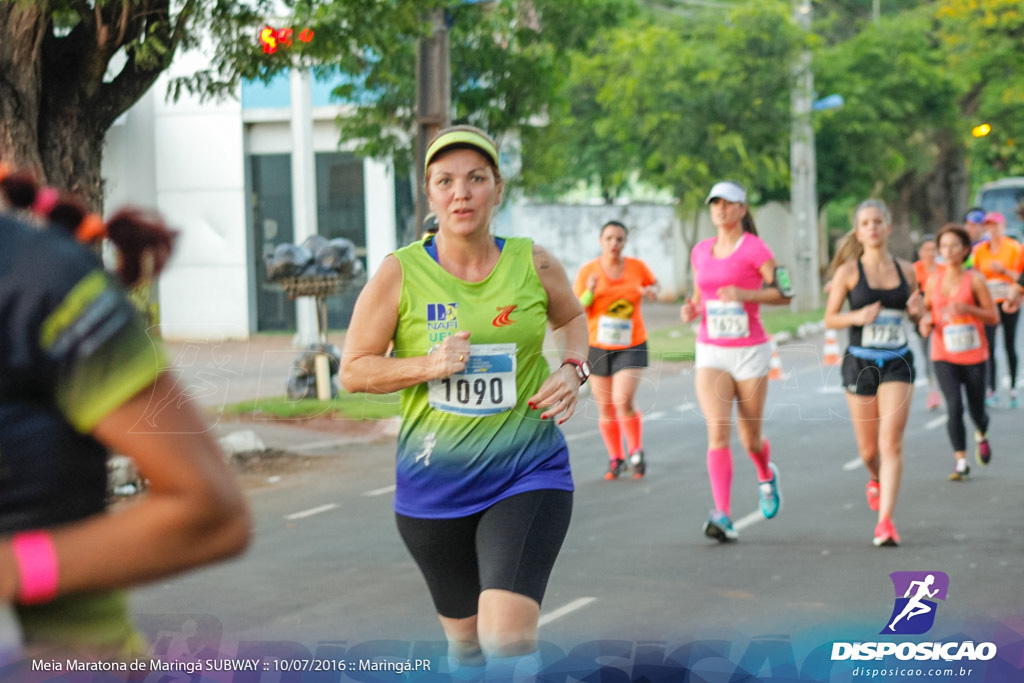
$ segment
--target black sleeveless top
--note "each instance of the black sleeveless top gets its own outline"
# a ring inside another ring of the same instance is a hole
[[[900,282],[896,288],[890,289],[873,289],[868,284],[861,260],[857,260],[859,276],[858,281],[853,289],[849,291],[847,297],[851,310],[856,310],[879,301],[883,309],[893,309],[901,311],[905,311],[908,298],[911,294],[911,289],[898,262],[894,261]],[[862,345],[863,326],[851,326],[849,336],[849,345],[858,347]]]

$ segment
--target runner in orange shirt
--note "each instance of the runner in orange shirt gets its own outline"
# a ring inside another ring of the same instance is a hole
[[[938,232],[938,241],[941,252],[948,265],[943,271],[933,274],[926,285],[924,301],[927,311],[919,323],[919,332],[932,338],[931,351],[934,368],[947,402],[947,432],[954,451],[955,467],[949,478],[954,481],[967,480],[970,470],[966,457],[966,431],[964,421],[964,394],[967,400],[967,408],[975,427],[976,457],[979,464],[987,465],[993,455],[987,437],[989,419],[984,400],[984,376],[989,347],[983,332],[983,325],[998,322],[999,316],[983,276],[977,270],[964,268],[963,263],[970,253],[970,237],[968,231],[956,224],[948,224]]]
[[[986,325],[985,330],[990,352],[988,363],[988,389],[986,402],[990,407],[998,403],[996,375],[995,340],[997,327],[1002,326],[1004,347],[1007,358],[1010,380],[1009,404],[1012,409],[1018,406],[1016,382],[1018,360],[1015,347],[1016,331],[1020,311],[1008,312],[1002,305],[1009,295],[1011,286],[1019,275],[1014,270],[1022,246],[1011,238],[1005,236],[1006,219],[1000,212],[990,212],[985,215],[984,225],[989,235],[989,240],[976,245],[973,251],[974,267],[983,274],[993,299],[1000,308],[1000,323],[996,325]]]
[[[657,279],[643,261],[622,254],[629,234],[626,226],[617,221],[607,221],[600,231],[601,256],[583,265],[577,275],[574,290],[587,314],[592,393],[599,412],[599,429],[609,454],[609,466],[604,479],[613,480],[625,471],[627,453],[634,478],[642,478],[646,471],[642,440],[642,417],[634,402],[642,371],[648,365],[647,336],[641,312],[641,298],[655,299],[658,288]],[[623,435],[626,442],[627,452],[623,451]]]

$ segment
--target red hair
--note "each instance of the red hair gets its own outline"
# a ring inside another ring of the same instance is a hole
[[[116,212],[106,223],[107,236],[117,247],[121,255],[121,261],[118,272],[123,283],[130,287],[159,274],[170,258],[178,233],[168,228],[160,216],[156,213],[133,207],[125,207]]]

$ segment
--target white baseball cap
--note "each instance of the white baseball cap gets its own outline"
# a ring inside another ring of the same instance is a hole
[[[709,204],[713,198],[720,198],[730,202],[746,204],[746,192],[744,188],[734,181],[722,181],[717,183],[713,186],[706,199],[705,203]]]

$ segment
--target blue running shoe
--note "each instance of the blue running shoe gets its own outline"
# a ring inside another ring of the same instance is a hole
[[[772,472],[773,476],[771,480],[767,482],[760,482],[759,487],[760,508],[763,514],[766,519],[772,519],[778,512],[782,503],[781,495],[778,484],[779,473],[777,468],[774,463],[769,463],[769,468]]]
[[[732,522],[729,517],[720,511],[714,510],[711,513],[703,528],[704,534],[709,537],[717,540],[722,543],[734,541],[738,539],[738,533],[734,528]]]

